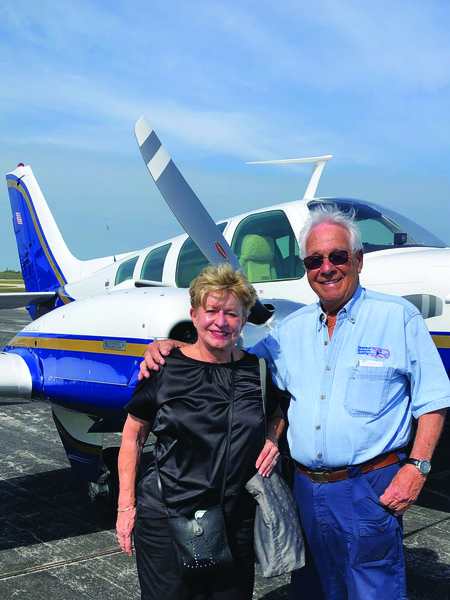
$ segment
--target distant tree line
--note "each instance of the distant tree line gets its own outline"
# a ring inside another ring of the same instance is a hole
[[[10,270],[12,269],[7,269],[3,271],[0,271],[0,279],[22,279],[22,274],[20,271]]]

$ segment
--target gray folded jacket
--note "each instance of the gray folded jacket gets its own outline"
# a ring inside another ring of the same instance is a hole
[[[272,577],[291,572],[305,566],[305,556],[304,543],[296,501],[289,487],[276,467],[268,478],[261,477],[259,473],[255,474],[245,486],[255,499],[257,503],[254,532],[254,549],[264,577]]]

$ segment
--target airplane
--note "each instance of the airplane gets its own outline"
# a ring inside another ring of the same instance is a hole
[[[313,164],[313,173],[302,199],[253,211],[214,223],[167,153],[144,116],[136,124],[135,133],[142,156],[155,183],[185,230],[185,234],[135,252],[84,261],[75,258],[66,245],[30,167],[22,164],[6,176],[14,227],[26,293],[0,294],[0,308],[27,306],[33,321],[16,334],[0,354],[0,397],[50,402],[55,423],[74,473],[89,482],[90,495],[106,511],[115,511],[118,489],[117,448],[103,448],[103,434],[121,431],[126,417],[124,407],[132,395],[143,354],[149,341],[168,337],[193,342],[195,333],[189,314],[188,285],[207,263],[230,262],[236,268],[242,268],[257,290],[259,299],[239,340],[240,347],[249,348],[292,311],[317,299],[308,284],[303,264],[298,255],[298,234],[309,212],[322,204],[334,204],[346,210],[353,210],[362,233],[365,255],[361,283],[370,289],[404,296],[421,310],[446,368],[450,372],[450,248],[425,229],[393,211],[368,202],[344,198],[322,198],[315,195],[324,166],[333,157],[327,156],[264,163],[296,162]]]

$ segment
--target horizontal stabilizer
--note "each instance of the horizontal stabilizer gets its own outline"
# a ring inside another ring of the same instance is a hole
[[[0,309],[10,309],[26,307],[27,306],[40,304],[48,301],[55,297],[56,300],[57,294],[54,292],[21,292],[19,293],[8,293],[0,294]]]
[[[250,161],[246,164],[266,164],[264,165],[273,164],[288,164],[309,163],[313,163],[312,175],[310,181],[303,197],[305,199],[309,200],[314,198],[324,166],[334,156],[330,155],[324,155],[324,156],[301,158],[287,159],[260,161]]]

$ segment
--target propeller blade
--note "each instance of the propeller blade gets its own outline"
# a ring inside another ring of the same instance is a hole
[[[235,270],[241,269],[240,263],[226,240],[198,198],[180,172],[170,157],[145,117],[143,115],[136,124],[135,129],[136,138],[144,161],[153,179],[166,202],[186,232],[209,262],[216,265],[229,262]],[[252,311],[253,322],[264,323],[272,315],[258,299]]]

